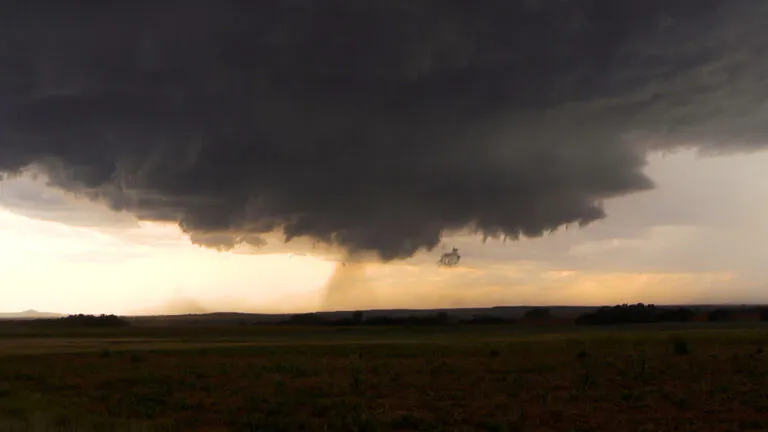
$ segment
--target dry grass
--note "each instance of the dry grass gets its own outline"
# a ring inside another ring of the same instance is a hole
[[[90,340],[89,351],[29,355],[22,349],[0,359],[0,416],[8,420],[0,428],[23,427],[30,418],[37,418],[39,430],[287,431],[300,430],[381,431],[397,430],[578,431],[656,431],[667,430],[728,431],[768,430],[768,333],[764,330],[680,331],[523,334],[480,328],[457,331],[331,331],[309,337],[298,329],[271,340],[226,342],[211,340],[188,341],[185,349],[163,350],[181,342],[165,340],[125,342]],[[56,338],[36,340],[50,351],[56,347]],[[78,345],[71,338],[61,346]]]

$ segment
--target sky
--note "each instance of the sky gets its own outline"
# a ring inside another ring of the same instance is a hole
[[[516,242],[483,239],[475,235],[447,237],[443,246],[400,263],[367,264],[329,305],[325,286],[340,263],[308,245],[288,251],[278,240],[259,251],[217,251],[196,245],[174,224],[142,222],[49,187],[40,179],[26,177],[2,182],[0,192],[0,283],[5,312],[31,309],[69,313],[116,313],[120,314],[197,313],[216,311],[264,312],[298,312],[324,309],[470,307],[505,305],[595,305],[640,302],[663,304],[696,303],[768,303],[768,270],[764,264],[768,251],[768,225],[768,175],[763,169],[768,163],[768,152],[726,157],[707,157],[683,151],[669,155],[653,155],[646,171],[658,186],[653,190],[609,201],[605,206],[609,217],[592,225]],[[463,258],[460,266],[450,269],[438,268],[435,262],[444,248],[459,247]]]
[[[765,192],[764,160],[768,144],[768,37],[768,4],[761,0],[651,0],[627,3],[610,0],[492,0],[482,3],[451,0],[412,2],[338,0],[245,2],[230,0],[83,3],[76,5],[50,0],[35,8],[10,5],[0,17],[0,206],[2,309],[130,313],[482,306],[501,304],[610,304],[624,302],[760,302],[767,275],[761,266]],[[437,268],[435,260],[455,245],[464,257],[457,268]]]

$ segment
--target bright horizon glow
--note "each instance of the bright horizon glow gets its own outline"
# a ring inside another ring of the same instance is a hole
[[[301,309],[312,308],[317,300],[313,298],[333,271],[335,264],[314,258],[281,254],[255,256],[215,251],[191,245],[178,228],[170,224],[144,223],[134,233],[155,241],[150,245],[133,242],[90,229],[31,219],[0,210],[0,289],[3,293],[2,309],[10,312],[30,309],[66,313],[117,313],[121,314],[163,312],[183,304],[196,304],[199,311],[207,311],[209,306],[226,308],[231,311]]]

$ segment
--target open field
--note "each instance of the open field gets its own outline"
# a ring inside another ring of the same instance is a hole
[[[701,431],[768,430],[768,327],[759,323],[740,325],[637,326],[596,330],[592,328],[523,328],[519,326],[392,328],[261,327],[192,329],[181,328],[96,330],[0,335],[0,430],[81,431],[227,431],[338,430],[342,431],[439,430],[626,431],[692,430]]]

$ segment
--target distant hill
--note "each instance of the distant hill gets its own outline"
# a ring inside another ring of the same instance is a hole
[[[30,319],[53,318],[59,318],[65,316],[62,314],[47,312],[41,312],[34,310],[28,310],[26,311],[20,312],[0,313],[0,320],[19,320]]]
[[[131,316],[127,318],[137,324],[152,325],[165,325],[170,323],[188,325],[199,325],[247,323],[272,323],[283,322],[295,314],[228,313],[227,312],[213,313],[173,315],[155,315]],[[368,310],[363,311],[367,318],[387,317],[391,318],[424,317],[443,312],[460,319],[469,319],[475,316],[482,316],[509,319],[519,319],[529,310],[536,307],[530,306],[499,306],[486,308],[406,309],[390,309]],[[560,318],[575,318],[581,314],[596,311],[599,307],[589,306],[550,306],[549,308],[553,316]],[[327,319],[342,319],[351,317],[354,311],[333,311],[331,312],[316,312],[317,316]]]
[[[582,314],[596,312],[599,306],[521,306],[501,306],[482,308],[408,309],[395,309],[363,310],[366,318],[388,317],[390,318],[423,317],[442,312],[459,319],[470,319],[476,316],[494,317],[508,319],[519,319],[529,310],[540,307],[549,309],[553,318],[574,319]],[[164,325],[172,323],[187,325],[191,324],[206,325],[228,324],[271,323],[283,322],[295,314],[246,313],[221,312],[214,313],[157,315],[129,315],[123,317],[137,324],[152,325]],[[23,312],[5,313],[0,313],[0,320],[22,320],[66,317],[66,314],[28,310]],[[701,304],[699,305],[656,305],[662,308],[672,308],[683,307],[692,309],[697,313],[704,313],[723,307],[736,310],[753,308],[758,305],[737,305],[733,304],[725,305]],[[329,320],[350,318],[355,311],[333,311],[331,312],[317,312],[316,315]]]
[[[366,318],[375,318],[386,317],[390,318],[423,317],[442,312],[459,319],[470,319],[476,316],[492,317],[507,319],[519,319],[528,311],[535,308],[544,308],[549,309],[552,317],[562,319],[574,319],[583,314],[596,312],[600,306],[522,306],[500,306],[484,308],[406,309],[394,309],[362,310]],[[162,315],[137,315],[124,317],[134,323],[141,325],[219,325],[267,323],[273,323],[284,322],[294,314],[243,313],[220,312],[214,313]],[[697,313],[705,313],[715,309],[725,307],[736,310],[754,308],[754,305],[657,305],[661,308],[675,308],[680,307],[691,308]],[[335,311],[331,312],[315,312],[318,317],[334,320],[350,318],[355,311]]]

